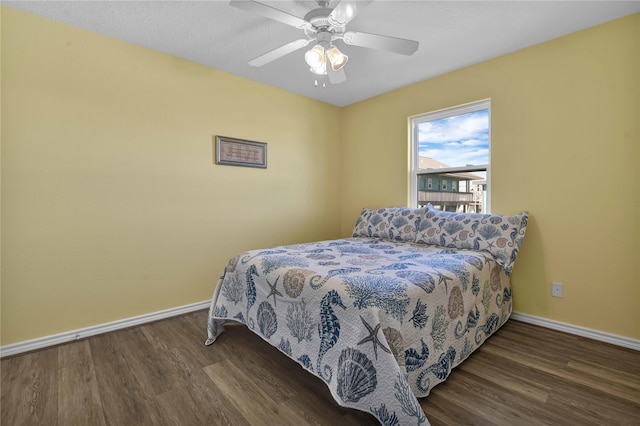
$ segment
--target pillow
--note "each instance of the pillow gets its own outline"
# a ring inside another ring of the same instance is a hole
[[[393,208],[370,209],[364,207],[354,227],[352,237],[362,237],[379,238],[385,240],[404,242],[414,242],[416,237],[417,227],[426,210],[403,207],[391,207]]]
[[[489,214],[461,213],[447,212],[435,209],[432,205],[428,204],[424,215],[419,224],[415,242],[421,244],[429,244],[444,247],[479,250],[491,253],[496,260],[505,270],[510,275],[520,246],[525,233],[528,219],[528,212],[522,211],[513,216],[505,216]]]

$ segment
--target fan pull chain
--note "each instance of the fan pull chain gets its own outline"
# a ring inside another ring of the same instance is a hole
[[[314,87],[318,87],[318,81],[316,78],[314,81]],[[322,88],[325,89],[326,89],[326,84],[324,81],[322,84]]]

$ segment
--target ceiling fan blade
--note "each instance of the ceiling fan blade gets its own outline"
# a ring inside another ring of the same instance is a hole
[[[393,52],[405,55],[411,55],[416,52],[419,46],[419,42],[415,41],[387,36],[358,32],[348,31],[343,36],[343,40],[346,44]]]
[[[329,80],[332,85],[334,84],[338,84],[343,82],[346,81],[346,75],[344,69],[345,68],[342,68],[337,71],[333,71],[329,65],[328,70],[328,74]]]
[[[248,62],[248,64],[255,67],[259,67],[264,65],[286,55],[306,46],[312,41],[308,39],[298,39],[266,53]]]
[[[343,0],[337,4],[337,5],[330,14],[328,18],[329,23],[334,26],[341,27],[345,26],[348,23],[356,16],[358,12],[366,7],[373,0],[363,0],[359,1],[347,0]]]
[[[285,12],[262,3],[251,0],[231,0],[230,5],[234,7],[261,15],[265,17],[291,26],[300,29],[306,29],[311,28],[311,23]]]

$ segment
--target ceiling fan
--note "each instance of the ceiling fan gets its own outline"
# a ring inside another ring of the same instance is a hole
[[[357,14],[373,0],[339,0],[333,8],[329,7],[330,0],[317,0],[319,7],[310,11],[302,18],[290,14],[262,3],[251,0],[231,0],[230,5],[300,29],[304,31],[304,37],[281,46],[249,61],[249,65],[259,67],[264,65],[315,42],[313,47],[305,53],[305,60],[310,67],[310,71],[319,75],[328,75],[329,81],[333,84],[341,83],[347,79],[343,68],[348,60],[348,56],[342,53],[333,42],[341,39],[345,44],[387,51],[405,55],[411,55],[417,51],[419,43],[416,41],[375,34],[351,31],[346,31],[346,26]]]

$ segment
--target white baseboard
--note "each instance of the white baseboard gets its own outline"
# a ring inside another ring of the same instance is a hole
[[[204,309],[208,309],[210,305],[210,300],[203,301],[142,315],[71,331],[8,345],[0,346],[0,358],[13,355],[44,348],[104,333],[134,326]],[[206,324],[203,324],[203,340],[206,336]]]
[[[179,315],[209,308],[210,300],[204,301],[129,318],[94,326],[21,342],[0,347],[0,358],[40,349],[108,332],[143,324]],[[514,312],[510,315],[512,319],[592,339],[640,351],[640,340],[633,339],[590,329],[522,313]]]
[[[640,351],[640,340],[633,339],[621,336],[590,329],[548,319],[527,314],[514,312],[510,315],[512,319],[539,326],[564,332],[571,334],[596,340]]]

